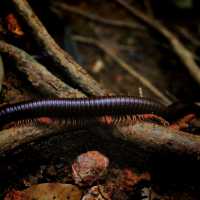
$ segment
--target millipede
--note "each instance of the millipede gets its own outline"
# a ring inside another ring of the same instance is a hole
[[[96,120],[104,124],[111,125],[117,125],[121,123],[125,123],[133,122],[139,120],[144,121],[142,120],[149,119],[158,120],[162,124],[167,124],[167,121],[164,119],[169,119],[168,107],[163,105],[156,101],[150,99],[137,97],[127,96],[112,96],[108,97],[101,97],[83,98],[49,99],[36,100],[30,101],[26,101],[14,104],[3,106],[0,110],[0,128],[9,123],[22,120],[27,120],[44,117],[57,118],[65,118],[68,122],[68,123],[72,122],[76,127],[76,124],[86,124],[90,121]]]

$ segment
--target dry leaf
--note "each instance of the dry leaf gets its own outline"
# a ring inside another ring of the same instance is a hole
[[[107,193],[106,188],[102,185],[97,185],[99,186],[94,186],[83,196],[82,200],[111,200],[110,195],[111,194]]]
[[[11,14],[7,15],[6,19],[7,23],[7,27],[9,31],[17,36],[19,36],[19,37],[24,35],[24,33],[21,28],[15,16],[13,15],[15,14],[9,13]]]
[[[52,183],[43,183],[45,184],[41,184],[35,185],[25,190],[21,191],[12,191],[8,193],[4,199],[5,200],[50,200],[80,200],[81,198],[82,192],[75,186],[70,184]]]

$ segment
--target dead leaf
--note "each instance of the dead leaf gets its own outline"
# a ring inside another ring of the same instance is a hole
[[[45,183],[41,184],[35,185],[25,190],[21,191],[12,191],[7,194],[4,199],[5,200],[50,200],[80,200],[81,198],[82,192],[75,186],[70,184],[52,183]]]
[[[8,14],[6,18],[8,31],[9,31],[17,36],[21,36],[20,37],[24,35],[24,33],[21,28],[19,24],[19,23],[14,15],[15,14],[9,13],[11,14]]]
[[[106,190],[106,188],[102,185],[97,185],[99,186],[94,186],[83,196],[82,200],[111,200],[110,195]]]

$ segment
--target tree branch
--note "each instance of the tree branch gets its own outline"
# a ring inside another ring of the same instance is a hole
[[[144,148],[144,150],[149,152],[150,154],[153,153],[171,152],[177,155],[182,156],[189,156],[191,159],[198,160],[200,155],[200,137],[198,136],[186,133],[163,127],[154,124],[146,123],[138,123],[130,127],[122,127],[117,129],[120,131],[114,131],[115,136],[123,140],[132,142],[134,144]],[[13,149],[20,145],[31,142],[31,141],[44,137],[57,134],[62,132],[66,128],[64,124],[58,128],[58,127],[51,124],[47,127],[38,127],[30,126],[19,128],[21,127],[2,130],[0,133],[0,153]]]
[[[38,44],[41,45],[49,57],[50,61],[56,66],[58,71],[67,76],[65,79],[70,78],[73,84],[77,86],[77,88],[81,88],[81,90],[87,94],[92,95],[107,95],[108,93],[106,90],[101,87],[99,83],[98,83],[79,65],[71,58],[71,56],[58,46],[58,45],[54,40],[49,34],[43,25],[33,11],[26,0],[12,0],[12,1],[16,8],[18,12],[24,20],[26,23]]]
[[[121,28],[138,29],[145,30],[141,26],[133,24],[134,23],[118,20],[106,19],[102,17],[95,15],[91,13],[86,12],[77,8],[74,6],[67,5],[66,3],[60,2],[53,2],[51,8],[51,10],[59,15],[60,15],[61,10],[65,16],[67,12],[68,14],[69,12],[73,14],[78,15],[87,19],[93,21],[107,25],[112,26],[118,27]]]
[[[0,131],[0,153],[12,150],[17,147],[23,144],[29,143],[38,139],[52,135],[55,135],[59,133],[62,133],[64,127],[58,126],[60,127],[56,126],[49,125],[48,127],[42,126],[44,127],[37,127],[29,125],[30,126],[23,127],[19,127],[7,129]]]
[[[120,128],[120,132],[115,136],[117,136],[131,142],[135,144],[138,144],[146,150],[148,151],[159,152],[171,152],[180,156],[189,156],[195,160],[199,160],[200,152],[200,138],[198,135],[194,135],[189,133],[178,131],[171,128],[168,128],[160,126],[155,124],[147,123],[137,123],[137,124]]]
[[[79,97],[84,95],[79,92],[79,91],[72,88],[63,82],[48,71],[47,71],[45,67],[39,63],[31,56],[24,51],[12,45],[0,40],[0,52],[7,55],[13,59],[15,60],[17,69],[21,72],[26,75],[27,78],[35,88],[36,89],[44,96],[57,97],[63,98],[72,97]]]
[[[190,74],[199,85],[200,85],[200,70],[198,65],[196,64],[194,55],[188,50],[174,34],[158,21],[156,19],[152,18],[145,14],[141,11],[129,5],[123,0],[114,0],[121,5],[126,9],[133,15],[151,27],[159,33],[166,38],[171,45],[174,51],[174,52],[180,59],[184,65],[188,70]]]

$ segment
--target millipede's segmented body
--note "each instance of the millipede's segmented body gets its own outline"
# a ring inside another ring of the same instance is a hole
[[[30,119],[42,117],[46,117],[76,119],[91,119],[108,116],[115,117],[115,119],[127,116],[130,116],[142,114],[152,114],[164,117],[166,116],[166,107],[159,103],[145,98],[131,97],[125,97],[98,97],[94,98],[62,99],[48,99],[32,101],[23,102],[11,105],[5,106],[0,109],[0,125],[1,127],[8,123],[13,121],[17,121],[26,119]]]

